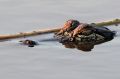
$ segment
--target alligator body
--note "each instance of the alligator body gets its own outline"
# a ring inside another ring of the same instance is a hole
[[[109,41],[113,39],[116,33],[115,31],[111,31],[111,30],[105,27],[98,27],[96,26],[93,28],[97,29],[95,31],[91,32],[91,30],[86,30],[83,34],[79,34],[75,37],[73,38],[72,39],[66,31],[64,34],[59,35],[55,34],[54,36],[60,43],[67,44],[74,44],[78,46],[82,45],[80,44],[85,45],[91,45],[89,44],[95,45],[103,43]]]

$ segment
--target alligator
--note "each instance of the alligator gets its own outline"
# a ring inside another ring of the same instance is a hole
[[[80,32],[76,32],[76,36],[73,37],[73,36],[71,36],[72,31],[74,31],[75,30],[76,31],[75,28],[77,28],[78,27],[78,25],[76,26],[74,24],[67,24],[67,25],[71,25],[71,26],[69,26],[69,27],[68,26],[65,26],[61,29],[61,31],[59,31],[59,32],[55,33],[54,38],[57,39],[59,42],[62,43],[63,45],[68,45],[66,47],[68,46],[69,47],[70,46],[71,49],[71,45],[74,49],[75,47],[86,46],[87,45],[89,47],[90,44],[92,47],[90,47],[90,49],[94,47],[94,45],[100,44],[112,40],[116,34],[116,32],[115,31],[111,31],[110,29],[107,28],[107,27],[99,27],[94,24],[85,24],[85,25],[87,25],[87,29],[86,26],[85,26],[85,28],[83,29],[82,30],[80,29]],[[64,29],[65,27],[68,27],[68,29]],[[77,20],[72,20],[72,22],[71,23]],[[84,27],[84,23],[82,23],[83,26],[82,27]],[[74,27],[74,29],[71,29],[72,28]],[[73,27],[72,25],[74,25]],[[69,31],[68,29],[70,29]],[[83,31],[81,32],[81,31]],[[72,34],[72,35],[74,35]],[[69,20],[70,21],[70,20]],[[88,27],[89,26],[89,27]],[[80,27],[81,28],[81,27]],[[87,50],[88,50],[88,49]]]

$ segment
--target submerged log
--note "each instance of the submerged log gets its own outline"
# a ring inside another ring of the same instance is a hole
[[[59,31],[61,28],[52,28],[54,29],[49,28],[51,29],[37,30],[29,32],[22,32],[15,34],[10,34],[0,35],[0,40],[5,40],[18,38],[25,37],[33,36],[38,35],[50,33],[54,33]],[[115,19],[115,20],[103,22],[97,23],[92,23],[95,24],[97,26],[104,26],[115,25],[120,24],[120,19]]]

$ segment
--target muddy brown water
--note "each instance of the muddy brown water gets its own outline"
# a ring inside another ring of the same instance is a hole
[[[81,51],[81,50],[65,48],[63,45],[56,41],[40,41],[43,40],[48,39],[52,39],[52,34],[48,35],[44,35],[33,37],[27,38],[25,39],[30,39],[38,41],[40,45],[33,47],[35,48],[30,48],[26,46],[19,44],[19,42],[18,41],[24,39],[19,39],[1,42],[0,43],[0,78],[3,79],[81,79],[120,79],[120,50],[120,26],[116,27],[117,26],[110,26],[109,29],[117,31],[117,34],[115,38],[111,41],[104,43],[100,45],[96,45],[92,51],[88,52]],[[107,20],[115,19],[116,18],[120,18],[120,14],[119,16],[120,11],[119,7],[120,7],[119,3],[120,1],[116,0],[61,0],[0,0],[0,34],[17,33],[17,32],[30,31],[36,29],[51,28],[58,27],[62,26],[65,21],[69,19],[76,19],[82,22],[86,22],[88,23],[95,22],[99,22]]]

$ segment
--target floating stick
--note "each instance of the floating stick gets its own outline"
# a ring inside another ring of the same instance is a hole
[[[113,20],[104,22],[96,23],[95,22],[96,26],[105,26],[116,25],[120,24],[120,19],[117,19]]]
[[[34,36],[44,34],[57,32],[62,28],[52,28],[54,29],[49,28],[51,29],[37,30],[29,32],[24,32],[13,34],[8,34],[0,35],[0,40],[5,40],[18,38],[25,37]],[[103,22],[97,23],[93,23],[96,24],[98,26],[103,26],[116,25],[120,24],[120,19],[115,19],[115,20]]]

